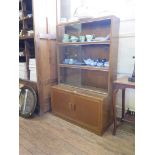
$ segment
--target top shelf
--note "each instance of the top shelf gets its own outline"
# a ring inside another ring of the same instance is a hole
[[[110,44],[110,40],[106,41],[99,42],[97,41],[85,42],[64,42],[66,43],[61,42],[57,42],[58,45],[66,46],[71,45],[90,45],[95,44],[93,45],[98,44],[105,44],[109,45]]]
[[[68,22],[61,23],[56,26],[64,26],[76,24],[79,24],[93,22],[103,20],[107,21],[105,20],[111,20],[113,18],[118,18],[114,16],[105,16],[103,17],[94,18],[84,19],[80,20],[80,19],[76,21]]]

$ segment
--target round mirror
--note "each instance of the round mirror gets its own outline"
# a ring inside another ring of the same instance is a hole
[[[31,116],[33,115],[31,114],[33,114],[36,107],[37,101],[37,97],[36,93],[33,88],[32,88],[28,86],[23,86],[25,87],[22,87],[20,92],[19,99],[19,112],[20,116],[27,118]]]

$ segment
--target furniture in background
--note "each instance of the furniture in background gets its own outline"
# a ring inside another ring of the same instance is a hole
[[[58,80],[58,85],[51,87],[51,100],[52,112],[56,115],[81,126],[100,135],[105,131],[105,130],[112,122],[112,106],[111,102],[112,92],[112,82],[116,79],[117,67],[118,40],[119,28],[119,19],[114,16],[107,16],[98,18],[88,19],[71,22],[59,23],[57,26],[57,46]]]
[[[19,0],[19,12],[20,16],[19,21],[19,29],[20,33],[19,37],[20,61],[25,64],[20,65],[20,69],[22,70],[19,82],[21,84],[32,87],[36,91],[38,98],[38,102],[37,107],[39,114],[43,114],[51,109],[51,103],[50,86],[57,83],[56,64],[56,52],[55,43],[56,41],[53,32],[56,33],[56,29],[52,28],[51,29],[51,25],[56,24],[56,14],[54,9],[56,5],[52,5],[52,2],[47,0],[42,1],[36,0]],[[46,12],[42,7],[46,8]],[[51,14],[48,13],[49,10]],[[48,20],[51,18],[53,20]]]
[[[121,90],[122,92],[122,114],[121,121],[128,121],[126,122],[134,123],[135,121],[135,114],[129,114],[127,111],[125,114],[125,92],[126,88],[130,88],[135,89],[135,83],[133,82],[128,81],[128,77],[123,77],[121,78],[120,78],[113,82],[113,99],[112,101],[113,105],[112,103],[113,107],[113,124],[114,122],[113,135],[117,134],[116,133],[117,124],[116,111],[116,97],[118,90]]]

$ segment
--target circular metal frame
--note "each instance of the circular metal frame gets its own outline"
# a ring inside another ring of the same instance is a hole
[[[35,110],[37,103],[37,95],[35,91],[32,87],[28,86],[22,86],[24,87],[20,88],[21,90],[19,96],[19,115],[25,118],[28,118],[32,116]]]

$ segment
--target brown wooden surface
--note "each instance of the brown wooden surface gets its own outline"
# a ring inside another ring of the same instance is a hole
[[[112,96],[112,84],[115,79],[116,81],[117,75],[117,70],[118,54],[118,49],[119,41],[118,37],[119,35],[120,19],[114,16],[112,16],[111,19],[111,29],[110,36],[111,40],[110,38],[111,44],[110,42],[110,47],[109,52],[110,50],[109,57],[109,63],[110,65],[109,70],[110,70],[109,74],[108,85],[109,95]]]
[[[119,89],[122,91],[122,115],[121,120],[129,122],[134,123],[135,120],[133,115],[133,118],[132,116],[130,117],[126,115],[125,114],[125,92],[126,88],[130,88],[135,89],[135,83],[133,82],[128,81],[128,77],[126,76],[119,78],[113,82],[113,95],[112,93],[113,97],[112,102],[113,108],[112,106],[113,110],[113,124],[114,122],[113,126],[114,124],[113,131],[113,135],[117,134],[116,133],[116,130],[118,126],[117,127],[116,112],[116,96]]]
[[[80,92],[81,91],[70,86],[70,90],[65,88],[69,87],[57,85],[58,86],[53,86],[51,90],[51,102],[52,112],[57,115],[72,122],[84,127],[88,129],[89,130],[93,131],[98,134],[102,134],[111,122],[111,118],[110,113],[109,104],[107,101],[107,95],[100,95],[97,93],[93,95],[98,97],[92,97],[93,92],[87,93],[89,92],[84,91]]]
[[[117,133],[115,137],[111,135],[112,126],[105,132],[103,136],[99,136],[82,128],[57,117],[49,113],[47,113],[40,117],[37,116],[32,119],[26,119],[19,117],[19,155],[135,155],[135,139],[134,130],[133,126],[127,124],[123,124],[121,128],[118,128]]]
[[[114,87],[117,87],[117,85],[123,85],[121,86],[131,87],[135,88],[135,82],[132,82],[128,81],[128,77],[126,75],[125,77],[119,78],[116,80],[115,80],[113,84],[114,84]]]
[[[56,18],[54,10],[52,9],[53,5],[51,5],[51,1],[47,0],[41,1],[43,0],[33,0],[34,21],[35,35],[35,39],[36,51],[35,49],[37,68],[37,77],[38,81],[37,83],[39,96],[40,104],[40,114],[44,114],[42,113],[49,111],[51,108],[50,104],[51,106],[50,99],[51,101],[50,90],[50,85],[55,85],[57,81],[57,73],[56,58],[56,54],[55,39],[52,39],[52,32],[54,32],[54,28],[53,30],[51,26],[55,21],[56,23]],[[46,8],[48,11],[43,11],[45,10],[41,8]],[[51,14],[48,13],[50,10]],[[53,18],[53,20],[50,19]]]
[[[64,26],[73,24],[84,23],[89,23],[90,21],[90,23],[94,21],[105,20],[110,20],[112,18],[118,18],[112,15],[110,16],[106,16],[97,18],[87,19],[89,20],[84,20],[80,21],[80,20],[72,22],[61,23],[56,26]]]

